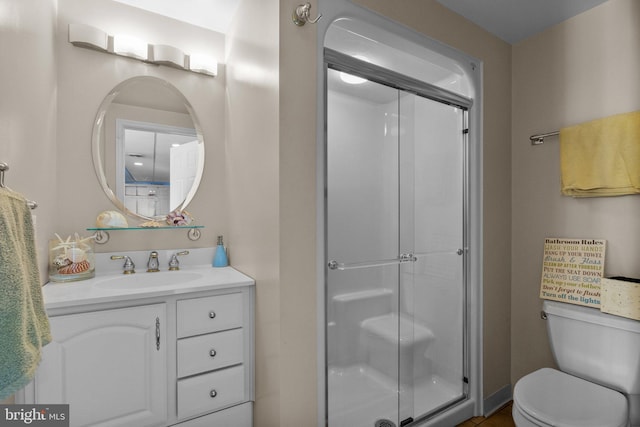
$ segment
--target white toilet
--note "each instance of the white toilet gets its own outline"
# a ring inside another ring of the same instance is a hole
[[[516,427],[640,427],[640,321],[606,314],[597,309],[553,301],[543,301],[543,313],[546,317],[552,352],[561,371],[549,368],[543,368],[520,379],[514,387],[513,417]]]

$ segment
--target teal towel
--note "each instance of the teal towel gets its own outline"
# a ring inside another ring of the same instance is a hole
[[[47,344],[51,339],[49,322],[44,307],[39,274],[31,213],[24,198],[18,194],[6,188],[0,188],[0,400],[7,398],[28,384],[33,377],[41,357],[41,347]]]

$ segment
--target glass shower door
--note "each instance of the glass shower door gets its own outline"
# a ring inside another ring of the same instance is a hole
[[[400,175],[400,254],[410,254],[414,262],[401,264],[400,301],[399,378],[400,420],[419,419],[436,413],[465,398],[467,393],[465,311],[465,178],[466,110],[409,93],[402,92],[400,96],[400,135],[399,139]]]
[[[380,420],[391,420],[398,426],[398,367],[397,344],[399,296],[399,265],[397,261],[399,246],[399,188],[397,131],[398,94],[396,90],[369,82],[365,85],[350,85],[342,80],[345,76],[329,69],[327,168],[327,258],[333,261],[327,271],[327,350],[328,426],[370,427]]]
[[[465,157],[464,110],[375,82],[348,83],[354,77],[330,68],[327,73],[326,258],[328,262],[326,273],[327,424],[331,427],[401,426],[436,413],[465,397],[466,389],[464,238]]]

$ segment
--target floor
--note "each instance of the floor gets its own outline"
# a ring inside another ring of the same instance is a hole
[[[482,417],[475,417],[455,427],[474,427],[478,426],[485,427],[515,427],[515,425],[512,416],[512,403],[510,402],[502,408],[489,417],[488,418]]]

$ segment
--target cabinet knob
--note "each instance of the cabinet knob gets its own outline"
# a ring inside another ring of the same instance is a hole
[[[217,353],[215,349],[211,349],[209,354],[210,354],[211,357],[215,357]]]
[[[210,311],[209,314],[210,319],[214,319],[216,317],[216,313],[214,311]]]
[[[215,398],[217,395],[217,391],[214,389],[210,391],[210,396],[211,398]]]

